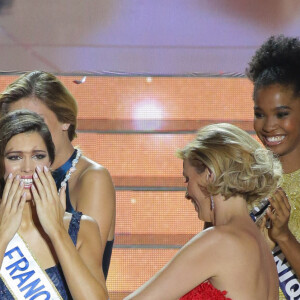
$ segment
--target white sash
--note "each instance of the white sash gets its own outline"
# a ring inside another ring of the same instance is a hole
[[[40,267],[30,252],[27,246],[20,236],[16,233],[15,235],[8,245],[4,256],[0,272],[0,275],[8,289],[16,299],[25,300],[32,300],[36,299],[39,300],[62,299],[51,280],[49,279],[47,275]]]
[[[284,255],[278,245],[272,251],[277,268],[278,276],[279,274],[279,284],[282,291],[286,298],[286,299],[291,300],[296,300],[300,299],[300,284],[299,280],[290,265],[287,261]]]

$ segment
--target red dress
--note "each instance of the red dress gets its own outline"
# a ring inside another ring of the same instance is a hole
[[[182,297],[181,296],[180,300],[230,300],[232,299],[226,297],[227,292],[225,291],[221,291],[215,288],[210,282],[207,281],[202,283],[186,294]]]

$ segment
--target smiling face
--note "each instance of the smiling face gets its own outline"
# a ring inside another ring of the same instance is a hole
[[[300,156],[300,98],[295,98],[292,89],[284,87],[278,84],[274,84],[260,89],[257,93],[255,101],[254,114],[255,115],[254,122],[254,128],[259,138],[264,145],[280,157],[292,155],[295,159]]]
[[[43,139],[38,132],[27,132],[25,133],[21,133],[14,136],[10,139],[6,146],[4,154],[4,166],[5,170],[4,179],[6,179],[11,172],[14,176],[19,175],[21,176],[21,180],[24,181],[24,189],[30,190],[32,183],[32,178],[37,166],[39,166],[42,168],[45,166],[50,167],[50,162],[46,146]],[[31,200],[32,196],[30,192],[27,192],[27,200]]]
[[[213,219],[211,218],[210,199],[208,192],[207,194],[206,187],[208,182],[207,177],[209,173],[207,167],[200,175],[197,171],[196,168],[191,165],[188,159],[185,159],[183,163],[183,175],[187,184],[187,188],[186,188],[188,195],[186,198],[190,200],[194,205],[195,209],[198,214],[198,218],[201,220],[210,222]]]

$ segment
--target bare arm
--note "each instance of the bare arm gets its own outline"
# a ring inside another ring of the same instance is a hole
[[[216,274],[219,265],[218,262],[212,263],[215,259],[214,251],[215,247],[215,243],[214,234],[211,232],[202,232],[185,245],[165,267],[155,275],[151,279],[130,295],[125,298],[125,300],[134,299],[152,300],[154,299],[158,300],[162,299],[166,300],[177,299],[184,295],[202,282],[208,279]]]
[[[79,183],[78,197],[78,201],[77,210],[82,212],[86,215],[90,216],[95,219],[99,226],[102,244],[104,249],[110,233],[112,228],[114,231],[115,215],[116,206],[115,191],[110,174],[104,167],[96,168],[92,167],[85,171],[81,176]]]
[[[67,231],[63,227],[61,230],[57,231],[55,235],[51,236],[51,240],[63,270],[67,283],[72,295],[73,299],[93,299],[97,300],[108,299],[108,295],[105,284],[105,281],[101,266],[102,266],[101,245],[100,235],[97,223],[94,221],[85,219],[81,221],[81,227],[78,239],[82,240],[77,251]]]
[[[61,190],[60,197],[58,197],[55,183],[49,170],[44,168],[44,171],[38,170],[38,176],[33,176],[36,188],[32,185],[31,189],[36,206],[39,220],[43,228],[49,237],[54,247],[57,256],[61,265],[69,288],[73,298],[78,300],[85,299],[107,299],[108,297],[101,265],[102,261],[102,251],[101,240],[97,223],[90,219],[83,222],[79,233],[80,241],[78,245],[78,252],[64,226],[63,218],[64,214],[63,204],[65,201],[65,188]]]

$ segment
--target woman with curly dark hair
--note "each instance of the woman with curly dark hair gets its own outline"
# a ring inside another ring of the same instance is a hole
[[[299,281],[300,275],[300,199],[300,39],[288,37],[281,35],[271,37],[258,49],[250,62],[246,72],[248,77],[254,84],[253,98],[254,102],[254,128],[259,138],[264,145],[279,157],[284,171],[282,187],[283,191],[279,191],[270,200],[270,206],[267,211],[267,217],[270,221],[270,226],[265,227],[266,218],[261,227],[270,243],[273,251],[279,277],[280,290],[280,299],[298,299],[300,292],[300,285]]]

